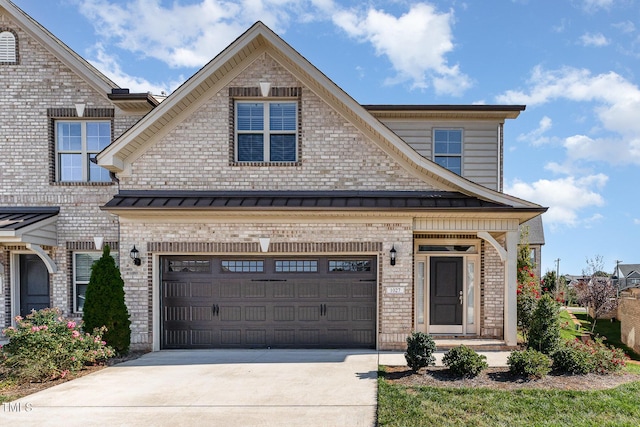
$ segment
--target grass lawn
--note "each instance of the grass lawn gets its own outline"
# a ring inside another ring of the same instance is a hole
[[[561,332],[561,338],[568,340],[573,340],[577,338],[581,337],[582,333],[585,329],[585,327],[577,328],[567,310],[561,310],[559,316],[560,323],[561,327],[560,334]]]
[[[507,391],[484,388],[459,388],[409,387],[390,384],[383,379],[381,374],[378,380],[378,421],[380,426],[507,426],[637,426],[640,419],[640,406],[637,401],[640,394],[640,382],[633,382],[609,390],[595,391],[529,390]]]
[[[621,326],[618,320],[611,321],[602,319],[596,322],[594,333],[598,335],[606,338],[605,344],[606,343],[612,346],[620,348],[633,360],[640,361],[640,355],[634,352],[621,341]],[[576,313],[575,315],[581,322],[586,330],[591,331],[591,318],[584,313]]]

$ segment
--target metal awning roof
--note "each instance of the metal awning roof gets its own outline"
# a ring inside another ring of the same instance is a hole
[[[53,246],[57,245],[57,229],[56,224],[59,207],[0,207],[0,243],[26,243],[40,245]]]
[[[106,210],[233,210],[255,209],[276,210],[424,210],[440,209],[461,210],[522,210],[509,205],[491,202],[457,192],[433,191],[233,191],[147,191],[125,190],[119,193],[102,208]]]

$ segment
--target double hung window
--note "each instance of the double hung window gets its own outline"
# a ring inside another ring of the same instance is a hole
[[[61,182],[110,182],[109,171],[99,166],[91,161],[98,153],[109,145],[111,141],[111,121],[57,121],[55,125],[57,180]]]
[[[438,129],[434,131],[433,151],[434,159],[436,163],[457,174],[462,176],[462,130],[456,129]]]
[[[266,102],[238,101],[235,105],[236,161],[241,162],[297,162],[297,131],[298,123],[296,102]]]

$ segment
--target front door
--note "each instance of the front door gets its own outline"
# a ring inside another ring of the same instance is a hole
[[[463,313],[463,257],[430,257],[430,299],[429,314],[431,328],[434,332],[447,333],[462,333]]]
[[[38,310],[50,307],[49,280],[49,273],[44,263],[37,255],[29,254],[24,254],[19,256],[20,270],[20,314],[23,318],[34,310]]]

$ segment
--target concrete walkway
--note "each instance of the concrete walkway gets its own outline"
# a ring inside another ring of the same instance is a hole
[[[326,426],[372,427],[376,424],[377,378],[378,365],[406,366],[403,352],[389,352],[336,350],[175,350],[150,353],[138,359],[116,365],[0,406],[0,426],[193,426],[198,425],[234,427],[267,426],[307,427]],[[490,366],[505,366],[509,352],[485,351]],[[435,353],[438,366],[445,352],[439,351]]]

